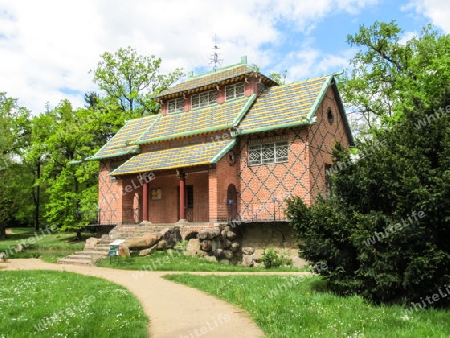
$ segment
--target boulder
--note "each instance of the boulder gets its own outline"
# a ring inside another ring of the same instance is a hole
[[[157,250],[163,250],[167,249],[167,241],[163,239],[161,240],[156,244],[157,246]]]
[[[228,239],[224,239],[222,242],[222,247],[225,249],[229,248],[231,246],[232,242]]]
[[[212,239],[217,237],[220,236],[221,233],[219,228],[211,228],[209,229],[205,229],[199,232],[198,237],[198,238],[203,239]]]
[[[226,234],[226,238],[230,239],[231,240],[235,239],[237,236],[235,232],[231,231],[227,231]]]
[[[212,241],[207,239],[201,242],[201,248],[202,250],[207,252],[211,251],[212,247]]]
[[[204,256],[203,258],[208,261],[213,262],[217,262],[217,261],[216,257],[212,255],[213,256]]]
[[[196,255],[201,251],[200,248],[200,240],[198,239],[190,239],[188,242],[186,249],[186,250],[184,253],[184,255],[188,256],[192,256]]]
[[[0,262],[3,263],[7,262],[7,257],[5,253],[1,252],[0,255]]]
[[[255,250],[254,247],[242,247],[242,252],[246,255],[251,255],[253,254]]]
[[[233,251],[229,250],[223,250],[223,257],[228,260],[232,259],[234,254]]]
[[[150,248],[139,251],[139,256],[145,256],[153,254],[156,250],[157,248],[157,244],[156,244]]]
[[[231,248],[229,248],[233,251],[238,251],[239,247],[240,247],[240,243],[238,242],[232,242],[231,244]]]
[[[130,248],[147,248],[151,247],[157,243],[160,239],[161,238],[159,235],[151,234],[146,234],[141,237],[143,238],[132,238],[126,239],[126,241],[122,244]]]
[[[118,253],[120,257],[126,257],[130,256],[130,252],[129,247],[122,245],[121,246],[120,244]]]
[[[243,257],[242,264],[247,267],[252,267],[254,264],[253,256],[251,255],[243,255]]]
[[[86,240],[84,248],[86,250],[93,249],[96,245],[97,244],[102,240],[97,238],[91,237]]]
[[[224,258],[224,250],[222,249],[217,249],[213,251],[213,254],[217,259]]]
[[[16,245],[16,252],[21,252],[25,249],[23,247],[20,243]]]
[[[231,262],[227,259],[222,259],[218,261],[220,262],[219,263],[227,265],[231,264],[229,263]]]
[[[212,242],[211,249],[213,251],[214,251],[219,248],[221,247],[220,242],[221,241],[217,238],[213,239],[212,238],[211,244]]]

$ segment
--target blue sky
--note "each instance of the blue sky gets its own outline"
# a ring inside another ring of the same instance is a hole
[[[19,104],[28,108],[35,114],[43,112],[47,102],[51,108],[67,97],[74,106],[83,106],[83,93],[97,90],[89,70],[95,69],[102,53],[106,51],[115,52],[118,48],[130,46],[136,49],[139,54],[148,55],[153,54],[162,58],[162,72],[168,72],[180,66],[186,73],[193,70],[196,74],[212,68],[209,62],[216,34],[224,66],[240,62],[240,56],[247,55],[249,64],[257,64],[264,73],[287,71],[289,82],[347,69],[349,61],[357,50],[346,43],[347,34],[353,34],[358,31],[360,25],[370,26],[374,21],[388,21],[395,20],[404,31],[404,39],[410,38],[428,23],[432,23],[443,33],[450,33],[450,2],[438,0],[404,0],[398,1],[362,0],[228,0],[223,2],[206,0],[38,0],[0,0],[0,90],[19,100]]]

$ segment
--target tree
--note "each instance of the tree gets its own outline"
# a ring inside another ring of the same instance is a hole
[[[427,102],[417,105],[414,110],[406,111],[392,127],[375,131],[372,139],[358,144],[360,159],[351,164],[349,152],[338,145],[333,152],[335,166],[340,162],[349,164],[338,168],[333,175],[333,196],[330,200],[321,199],[311,208],[306,207],[298,197],[288,200],[287,212],[302,241],[301,249],[305,258],[313,262],[326,261],[328,269],[321,273],[329,283],[331,289],[341,294],[351,294],[356,293],[376,302],[420,303],[420,298],[435,293],[450,282],[450,244],[448,240],[450,231],[450,91],[442,101],[432,106]],[[439,302],[438,306],[448,306],[450,302],[446,299]]]
[[[29,142],[29,136],[30,132],[29,123],[29,112],[23,107],[18,106],[16,99],[8,97],[5,93],[0,93],[0,238],[5,238],[5,227],[10,226],[17,222],[24,223],[28,223],[28,217],[27,210],[30,200],[31,183],[29,174],[21,160],[23,153]]]
[[[440,35],[429,25],[423,28],[420,34],[402,44],[400,36],[402,31],[394,21],[389,23],[376,22],[368,28],[361,25],[359,32],[353,35],[348,35],[347,40],[351,46],[356,46],[362,48],[351,60],[352,69],[341,78],[340,89],[343,95],[344,102],[352,109],[359,113],[370,128],[394,124],[405,111],[413,109],[419,102],[426,107],[430,107],[441,101],[449,82],[450,76],[450,56],[448,52],[450,47],[450,35]]]
[[[122,111],[130,113],[128,118],[140,117],[145,115],[157,113],[159,108],[156,102],[151,99],[153,95],[157,94],[166,89],[176,81],[183,75],[180,68],[166,75],[158,73],[162,60],[153,55],[149,56],[138,55],[136,51],[132,47],[120,48],[116,53],[112,54],[108,52],[103,53],[97,67],[93,72],[94,76],[94,81],[106,94],[106,99],[111,103],[118,104]]]
[[[49,197],[49,201],[45,206],[45,217],[48,222],[58,226],[63,230],[75,230],[80,237],[80,230],[86,225],[96,221],[97,209],[97,195],[92,192],[96,190],[98,175],[98,164],[93,162],[82,162],[83,159],[91,155],[103,145],[103,139],[99,134],[101,123],[101,114],[90,109],[81,108],[74,110],[69,101],[64,100],[53,110],[47,113],[49,133],[42,142],[45,164],[41,181],[47,185],[46,193]],[[73,165],[73,161],[81,161],[80,165]]]

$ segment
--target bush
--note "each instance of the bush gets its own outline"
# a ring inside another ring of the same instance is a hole
[[[309,208],[298,198],[288,199],[286,212],[301,241],[300,246],[303,257],[313,263],[326,262],[328,268],[320,273],[328,282],[330,288],[341,294],[351,294],[356,293],[376,302],[421,303],[420,299],[435,294],[450,282],[450,193],[450,114],[445,114],[438,119],[429,117],[437,110],[418,108],[416,112],[406,113],[403,121],[386,130],[379,131],[372,140],[358,145],[360,159],[352,164],[345,165],[332,175],[333,196],[329,199],[319,198],[315,205]],[[333,152],[333,163],[350,163],[349,153],[337,144]],[[432,305],[445,306],[450,304],[448,297]],[[417,121],[425,121],[424,126],[417,128]]]
[[[268,268],[273,268],[285,266],[291,266],[292,262],[285,252],[284,253],[280,255],[278,251],[273,248],[270,248],[266,251],[265,248],[263,252],[263,256],[261,259],[262,263],[263,263],[265,268],[270,269]]]

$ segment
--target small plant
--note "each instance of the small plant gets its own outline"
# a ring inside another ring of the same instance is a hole
[[[273,268],[285,266],[292,266],[292,262],[288,256],[286,252],[280,255],[278,251],[273,248],[270,248],[266,251],[264,248],[263,256],[261,260],[263,263],[265,268],[270,269],[268,268]]]
[[[189,241],[188,240],[184,240],[184,241],[176,243],[174,247],[175,250],[180,251],[186,251],[187,246]]]

